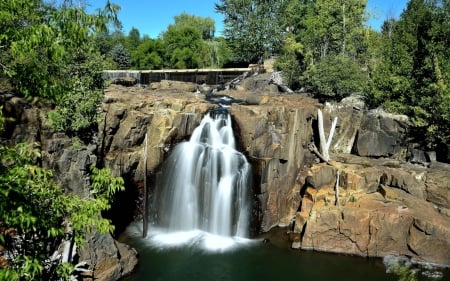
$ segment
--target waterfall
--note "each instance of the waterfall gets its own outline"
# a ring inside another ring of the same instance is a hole
[[[157,224],[170,232],[198,230],[217,235],[229,237],[235,236],[242,237],[248,237],[250,209],[250,194],[249,190],[250,166],[243,154],[236,150],[230,115],[225,111],[209,112],[194,131],[189,141],[181,143],[174,147],[168,158],[163,165],[161,174],[158,176],[153,204]]]

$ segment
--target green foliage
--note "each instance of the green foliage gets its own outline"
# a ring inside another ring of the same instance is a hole
[[[125,69],[129,69],[131,65],[131,56],[127,49],[123,46],[123,45],[119,44],[112,48],[110,55],[111,56],[113,61],[116,63],[117,69],[121,69],[121,70]]]
[[[303,15],[297,16],[298,24],[290,22],[291,25],[295,24],[294,30],[304,46],[308,59],[314,62],[322,59],[329,55],[341,55],[356,58],[360,56],[364,51],[361,44],[363,41],[363,24],[365,20],[365,8],[368,1],[352,0],[344,1],[336,0],[300,1],[290,0],[299,3],[293,4],[287,6],[288,13],[292,15],[292,5],[298,9]]]
[[[315,65],[309,67],[307,71],[305,71],[304,76],[306,82],[316,94],[319,97],[327,99],[338,100],[355,93],[363,93],[366,87],[366,82],[367,80],[360,68],[355,62],[344,56],[327,56]]]
[[[53,119],[56,129],[64,130],[69,133],[83,132],[95,124],[98,104],[100,100],[97,96],[103,85],[101,73],[104,68],[104,61],[95,46],[95,34],[105,32],[109,23],[117,21],[116,14],[118,7],[108,1],[104,10],[100,10],[95,14],[89,14],[80,6],[72,6],[71,1],[62,1],[59,7],[44,1],[7,0],[0,2],[1,17],[6,19],[5,24],[0,25],[0,46],[6,50],[2,58],[3,74],[9,77],[12,84],[17,90],[29,98],[38,97],[50,100],[56,107],[56,113]]]
[[[407,263],[395,262],[389,266],[387,271],[388,273],[392,273],[398,276],[399,280],[400,281],[416,281],[418,280],[416,272],[412,267],[411,264]]]
[[[224,38],[217,38],[206,42],[206,47],[201,55],[206,66],[211,67],[221,67],[231,61],[232,57],[232,52]]]
[[[447,85],[450,77],[450,52],[448,46],[448,36],[450,32],[450,27],[448,19],[448,13],[450,5],[449,1],[438,2],[434,1],[411,0],[399,20],[389,20],[383,25],[381,55],[380,63],[372,67],[371,90],[367,100],[374,106],[381,105],[391,111],[407,114],[411,117],[414,127],[411,131],[414,139],[424,147],[433,148],[440,143],[450,141],[450,110],[449,106],[450,91]]]
[[[365,90],[368,81],[367,70],[367,64],[374,59],[368,56],[367,33],[364,29],[366,1],[352,0],[345,1],[337,0],[302,1],[298,0],[281,1],[279,23],[288,34],[284,37],[283,47],[275,65],[279,69],[283,71],[289,85],[297,87],[305,87],[313,90],[315,95],[320,98],[339,99],[355,92],[360,93]]]
[[[203,40],[210,40],[214,38],[215,28],[215,23],[213,19],[209,17],[204,18],[193,15],[185,13],[180,14],[174,17],[175,23],[174,25],[181,28],[184,27],[193,27],[199,31]]]
[[[68,65],[61,70],[72,74],[66,81],[66,90],[56,98],[57,107],[49,113],[49,118],[52,124],[53,129],[59,131],[64,131],[70,135],[77,135],[81,138],[85,139],[89,139],[91,132],[96,130],[97,121],[99,120],[98,109],[100,103],[103,97],[103,80],[102,76],[103,58],[99,56],[90,48],[85,51],[81,47],[78,51],[72,54],[78,62],[77,64]]]
[[[196,68],[221,67],[230,61],[232,56],[231,50],[226,40],[214,37],[215,29],[215,25],[214,20],[208,17],[205,18],[183,13],[174,17],[174,23],[168,26],[166,30],[161,33],[157,39],[150,38],[146,35],[141,37],[139,30],[133,27],[126,36],[120,30],[116,30],[110,34],[106,33],[100,33],[95,37],[95,41],[101,53],[106,56],[107,69],[124,69],[128,68],[137,69],[187,68]],[[124,48],[117,49],[113,50],[116,45],[122,45]],[[131,57],[131,64],[129,61],[128,51]]]
[[[163,62],[164,51],[163,53],[164,47],[163,43],[161,39],[151,39],[145,37],[137,47],[131,54],[132,59],[133,67],[137,69],[162,69],[164,61]]]
[[[296,42],[294,35],[292,33],[288,33],[283,46],[282,53],[277,59],[274,65],[279,70],[283,71],[283,76],[286,81],[285,81],[290,88],[295,87],[299,84],[299,79],[301,75],[303,70],[302,66],[304,65],[303,47],[300,43]]]
[[[282,28],[279,22],[282,3],[283,1],[242,0],[221,0],[215,7],[217,12],[223,14],[224,18],[224,36],[228,41],[233,53],[235,61],[256,63],[261,62],[263,58],[271,54],[279,51],[281,44]]]
[[[140,33],[138,29],[133,27],[128,34],[125,41],[125,46],[127,50],[131,51],[136,49],[140,43],[141,42],[141,38]]]
[[[0,268],[0,280],[64,280],[68,278],[72,268],[71,264],[61,264],[59,259],[49,259],[57,251],[63,240],[69,238],[74,239],[77,245],[82,245],[86,234],[95,229],[101,232],[113,231],[113,227],[108,220],[101,217],[102,213],[110,208],[111,201],[115,192],[124,189],[123,179],[119,177],[112,177],[108,169],[102,169],[92,168],[91,180],[92,188],[91,194],[87,199],[71,194],[65,194],[63,190],[54,183],[52,171],[44,169],[38,165],[41,155],[37,145],[19,144],[10,148],[0,141],[0,244],[4,250],[2,258],[7,260],[8,268]],[[63,224],[66,220],[71,223],[73,232],[67,234]],[[0,121],[5,119],[0,113]]]
[[[167,30],[162,35],[165,47],[166,61],[170,67],[182,69],[189,68],[202,68],[206,66],[201,54],[207,47],[205,42],[203,41],[201,32],[197,28],[183,25],[179,26],[175,25],[170,25]]]
[[[72,275],[74,271],[74,267],[72,264],[65,262],[57,265],[56,270],[56,274],[60,279],[65,280],[70,280]]]

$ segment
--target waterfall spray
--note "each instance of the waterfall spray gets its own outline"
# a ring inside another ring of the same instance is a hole
[[[248,236],[250,205],[249,190],[250,166],[244,155],[236,150],[230,115],[225,111],[209,112],[194,131],[189,141],[178,144],[173,150],[164,164],[157,182],[157,186],[154,198],[154,208],[157,215],[157,224],[168,229],[168,231],[179,231],[200,230],[222,236],[237,236],[244,237]]]

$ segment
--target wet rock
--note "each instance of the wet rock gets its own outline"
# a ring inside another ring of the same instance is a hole
[[[136,257],[137,253],[135,250],[121,243],[114,241],[110,235],[104,235],[96,233],[88,237],[85,248],[81,248],[79,254],[79,259],[82,261],[88,261],[89,269],[92,270],[93,274],[89,276],[84,276],[83,280],[115,281],[120,279],[120,278],[129,274],[133,271],[138,261]],[[91,250],[95,248],[95,252]]]
[[[111,81],[112,84],[114,84],[128,87],[136,85],[140,82],[139,81],[137,78],[133,77],[122,77],[120,78],[116,78]]]
[[[253,190],[255,194],[255,218],[258,231],[267,231],[277,226],[292,226],[295,247],[368,256],[381,256],[393,253],[410,256],[419,261],[450,264],[444,249],[448,250],[450,202],[449,191],[450,173],[446,165],[438,162],[431,162],[426,166],[406,163],[406,135],[408,120],[401,116],[394,116],[377,111],[366,112],[359,100],[350,100],[338,107],[324,106],[305,95],[296,94],[284,95],[264,89],[265,85],[255,77],[240,89],[226,90],[222,94],[242,102],[230,104],[228,109],[232,117],[238,149],[246,155],[253,168]],[[140,190],[144,176],[143,157],[143,139],[148,136],[147,157],[148,161],[147,172],[150,182],[174,145],[188,139],[207,111],[218,106],[205,101],[204,94],[196,92],[192,85],[182,89],[171,83],[146,88],[111,85],[106,91],[101,109],[106,119],[99,123],[98,146],[94,149],[76,150],[64,136],[47,133],[41,125],[34,137],[27,136],[25,127],[17,129],[17,139],[45,139],[44,146],[48,151],[44,162],[67,173],[72,173],[78,177],[65,180],[83,186],[86,167],[90,163],[98,161],[118,174],[126,176],[128,193]],[[317,108],[324,108],[324,123],[327,131],[335,115],[339,118],[332,150],[333,166],[315,163],[315,156],[306,148],[316,137]],[[92,263],[97,273],[114,278],[128,270],[119,258],[120,246],[115,246],[106,239],[94,239],[93,248],[85,250],[92,255],[106,247],[112,247],[92,260],[110,259],[111,263]],[[338,169],[340,173],[339,188],[341,206],[337,208],[334,188]],[[426,243],[430,245],[429,252],[425,253]],[[90,155],[93,151],[97,152],[97,159]],[[17,116],[39,116],[31,113]],[[437,158],[444,154],[437,152]]]
[[[450,144],[442,143],[438,145],[436,149],[436,157],[437,161],[443,162],[446,163],[450,163]]]

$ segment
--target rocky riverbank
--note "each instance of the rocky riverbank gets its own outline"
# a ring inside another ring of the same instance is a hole
[[[105,97],[101,109],[105,119],[100,123],[96,141],[87,147],[78,150],[67,136],[49,131],[42,110],[10,95],[3,95],[1,100],[7,114],[16,117],[16,123],[7,129],[7,137],[13,141],[38,141],[42,143],[43,165],[55,169],[59,183],[70,192],[85,192],[88,167],[95,162],[111,168],[115,174],[123,176],[127,183],[127,191],[119,195],[111,215],[119,231],[134,218],[140,215],[144,174],[148,179],[150,192],[163,162],[173,146],[189,137],[207,111],[223,104],[231,114],[238,146],[252,164],[254,201],[252,234],[265,232],[277,226],[289,227],[292,246],[296,248],[377,257],[394,254],[411,257],[414,261],[450,265],[450,169],[450,165],[435,161],[435,157],[412,147],[407,141],[408,117],[388,114],[378,110],[367,110],[359,98],[349,98],[338,104],[322,104],[304,94],[292,94],[280,93],[267,76],[255,76],[242,80],[232,88],[210,93],[211,89],[194,84],[165,81],[145,87],[111,85],[105,91]],[[110,238],[106,240],[95,238],[91,248],[86,248],[85,257],[92,261],[92,267],[101,280],[114,280],[130,271],[136,263],[136,255],[133,250],[119,244]],[[331,147],[331,164],[318,163],[316,156],[307,147],[314,142],[318,145],[317,109],[323,109],[326,133],[333,118],[338,116],[338,123]],[[147,170],[143,166],[143,146],[146,133],[148,137],[147,148]],[[114,264],[107,264],[105,260],[115,260]],[[339,191],[336,197],[336,185]]]

